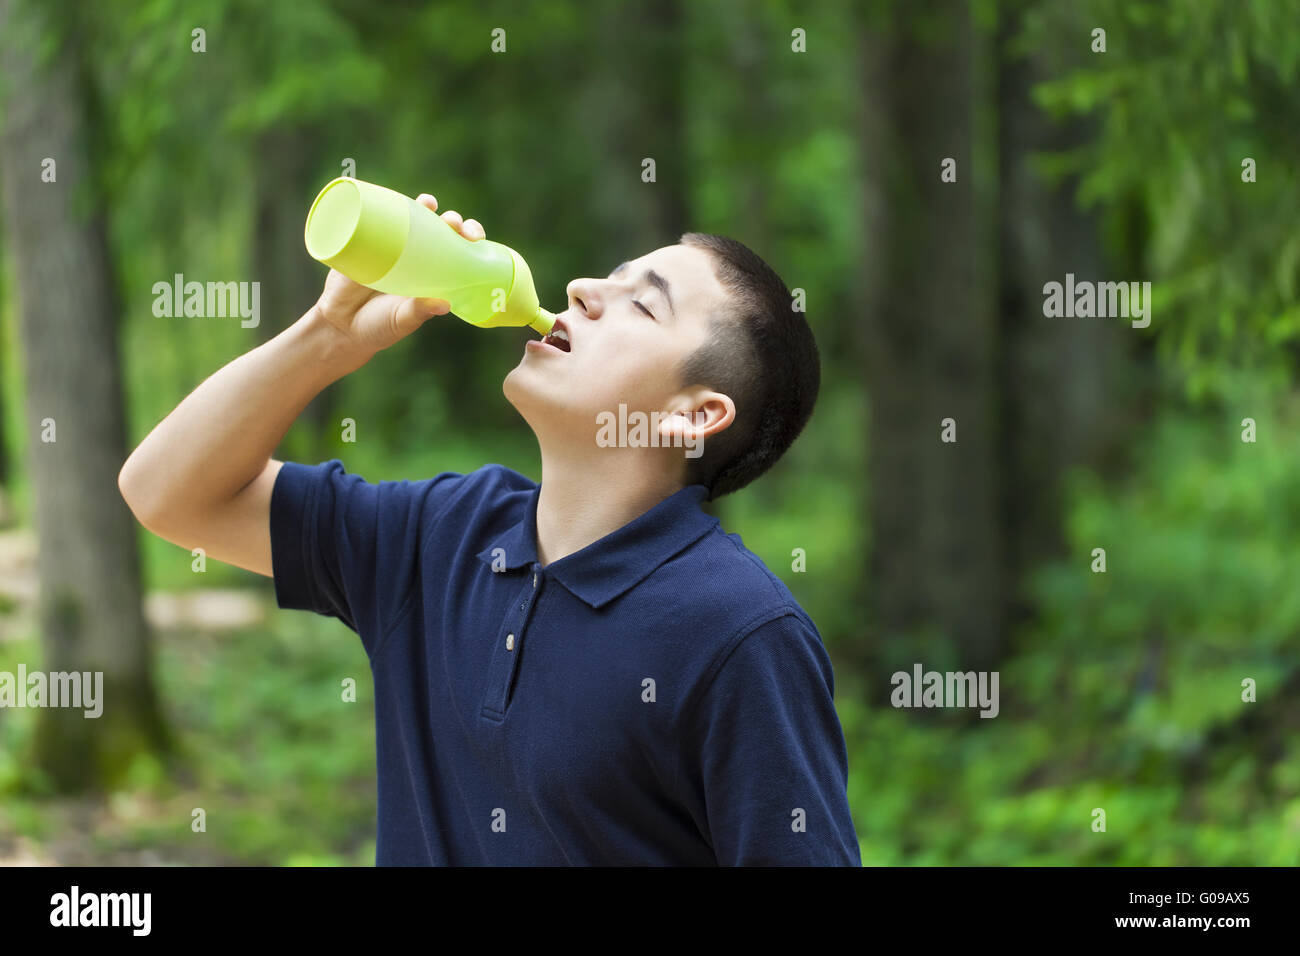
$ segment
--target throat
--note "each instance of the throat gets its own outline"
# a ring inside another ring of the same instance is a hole
[[[602,469],[589,460],[570,462],[571,467],[556,475],[543,459],[543,475],[535,516],[535,538],[538,560],[545,565],[582,550],[631,522],[680,489],[680,485],[647,481],[644,467],[629,461],[634,470],[629,474],[601,474]]]

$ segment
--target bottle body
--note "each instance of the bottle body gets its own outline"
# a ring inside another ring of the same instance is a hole
[[[303,235],[309,254],[359,283],[382,292],[404,296],[436,298],[448,301],[455,316],[479,327],[529,326],[545,334],[554,323],[554,315],[540,308],[527,262],[511,248],[489,240],[468,241],[429,208],[392,189],[341,176],[325,186],[312,204]]]

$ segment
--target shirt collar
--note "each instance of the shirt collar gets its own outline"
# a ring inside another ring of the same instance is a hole
[[[591,607],[598,608],[611,601],[642,581],[653,571],[717,525],[719,519],[704,512],[699,504],[707,498],[708,488],[700,483],[682,488],[623,526],[580,550],[547,565],[545,571]],[[523,519],[503,533],[477,556],[490,566],[496,560],[510,571],[537,562],[535,534],[536,512],[540,490],[539,484],[532,494]]]

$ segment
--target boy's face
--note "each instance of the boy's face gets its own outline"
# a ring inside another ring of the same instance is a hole
[[[691,412],[698,390],[683,386],[678,372],[681,362],[707,340],[711,315],[722,317],[729,297],[716,278],[709,252],[681,244],[663,247],[615,268],[606,279],[575,279],[566,287],[570,306],[558,315],[556,330],[563,328],[569,337],[568,352],[552,344],[554,333],[545,340],[533,339],[526,344],[523,358],[504,380],[503,392],[539,436],[560,434],[580,442],[595,441],[598,415],[605,411],[618,416],[620,402],[631,412]]]

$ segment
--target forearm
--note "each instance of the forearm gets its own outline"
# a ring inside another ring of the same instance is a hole
[[[311,310],[279,335],[229,363],[205,380],[151,431],[124,463],[118,484],[133,512],[147,526],[174,526],[215,511],[229,502],[262,472],[289,427],[316,394],[366,361],[346,346],[341,336]]]

